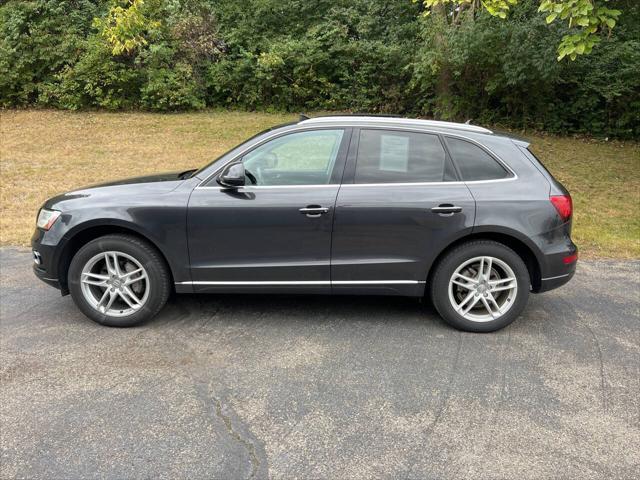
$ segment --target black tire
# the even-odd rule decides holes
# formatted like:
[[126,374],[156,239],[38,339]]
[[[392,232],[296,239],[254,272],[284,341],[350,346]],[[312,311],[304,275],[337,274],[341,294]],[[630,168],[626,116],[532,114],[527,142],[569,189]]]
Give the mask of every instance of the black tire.
[[[456,247],[446,254],[436,265],[430,284],[430,292],[433,305],[444,320],[453,327],[464,331],[475,332],[491,332],[501,329],[513,322],[521,313],[527,304],[530,288],[530,278],[528,270],[521,257],[510,248],[496,241],[484,240],[478,240],[465,243]],[[449,298],[449,282],[456,269],[466,261],[481,256],[489,256],[494,257],[506,263],[513,271],[518,286],[515,300],[507,312],[494,320],[482,322],[470,320],[465,318],[455,310]]]
[[[155,316],[165,305],[171,290],[170,274],[166,263],[159,252],[151,245],[138,237],[122,234],[113,234],[97,238],[89,242],[81,248],[72,259],[68,273],[68,284],[71,295],[78,308],[89,318],[102,325],[114,327],[129,327],[141,324]],[[147,273],[149,285],[149,295],[141,308],[130,315],[123,317],[108,315],[99,311],[88,302],[82,291],[80,279],[82,271],[86,263],[100,252],[115,251],[129,255],[135,259],[143,266]]]

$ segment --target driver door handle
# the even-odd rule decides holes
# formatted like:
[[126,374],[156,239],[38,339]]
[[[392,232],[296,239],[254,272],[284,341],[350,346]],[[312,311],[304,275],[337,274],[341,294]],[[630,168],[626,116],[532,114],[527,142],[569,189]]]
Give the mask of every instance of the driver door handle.
[[451,204],[442,204],[437,207],[435,207],[431,208],[431,212],[436,213],[443,215],[448,215],[446,214],[453,215],[454,213],[458,213],[462,211],[462,207],[453,205]]
[[309,217],[313,218],[318,217],[324,214],[328,213],[329,209],[328,207],[323,207],[316,205],[308,205],[307,207],[301,208],[300,207],[299,212]]

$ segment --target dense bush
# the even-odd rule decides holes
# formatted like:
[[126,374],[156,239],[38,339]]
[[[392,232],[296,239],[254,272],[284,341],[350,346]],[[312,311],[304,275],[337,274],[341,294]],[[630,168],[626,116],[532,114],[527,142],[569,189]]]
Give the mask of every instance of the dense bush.
[[0,106],[44,106],[68,109],[97,108],[113,109],[188,110],[215,107],[278,110],[345,110],[404,114],[536,128],[556,132],[576,132],[623,137],[640,137],[640,7],[635,0],[611,0],[609,4],[624,11],[618,26],[590,55],[557,62],[556,48],[567,27],[546,24],[534,0],[522,0],[505,22],[485,14],[465,17],[453,27],[432,16],[420,16],[420,4],[407,0],[318,0],[311,2],[288,0],[9,0],[0,7]]

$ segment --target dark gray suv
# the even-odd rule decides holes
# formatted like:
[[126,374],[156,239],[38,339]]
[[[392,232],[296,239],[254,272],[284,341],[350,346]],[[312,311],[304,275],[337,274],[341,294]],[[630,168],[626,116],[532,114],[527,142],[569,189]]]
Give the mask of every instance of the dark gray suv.
[[331,116],[306,119],[260,133],[200,170],[131,179],[73,191],[48,200],[40,210],[32,242],[36,276],[71,296],[82,312],[100,324],[131,327],[159,313],[172,290],[181,293],[277,293],[429,296],[441,316],[451,325],[467,331],[490,332],[508,325],[524,310],[530,292],[539,293],[565,284],[574,274],[578,252],[571,239],[572,198],[527,148],[529,143],[473,125],[383,117],[355,116]]

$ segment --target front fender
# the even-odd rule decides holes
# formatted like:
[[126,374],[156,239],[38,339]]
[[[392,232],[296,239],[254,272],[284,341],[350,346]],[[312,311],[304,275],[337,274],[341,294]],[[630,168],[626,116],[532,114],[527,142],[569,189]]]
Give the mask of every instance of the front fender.
[[175,194],[165,196],[163,204],[137,205],[111,205],[99,207],[88,205],[66,211],[48,232],[36,231],[34,237],[41,248],[49,250],[51,258],[50,266],[51,274],[59,278],[62,285],[66,284],[66,271],[73,255],[82,245],[95,238],[112,233],[131,233],[145,239],[156,247],[167,261],[173,277],[176,282],[191,280],[186,235],[186,198]]

